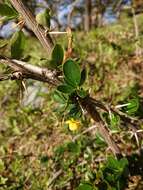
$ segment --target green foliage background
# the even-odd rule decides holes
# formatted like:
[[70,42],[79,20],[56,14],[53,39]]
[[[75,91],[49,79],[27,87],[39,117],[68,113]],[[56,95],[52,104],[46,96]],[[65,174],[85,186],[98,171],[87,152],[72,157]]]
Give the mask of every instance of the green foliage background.
[[[33,107],[32,105],[22,106],[20,102],[20,86],[14,81],[7,81],[0,84],[1,113],[0,128],[0,190],[46,190],[51,180],[56,173],[61,170],[61,174],[54,181],[51,186],[52,190],[72,189],[83,190],[122,190],[125,186],[130,184],[128,174],[129,173],[128,160],[125,158],[117,160],[111,156],[111,152],[107,149],[106,145],[102,137],[92,132],[82,135],[74,142],[71,139],[93,124],[93,121],[88,117],[82,122],[82,126],[79,131],[72,133],[64,123],[64,119],[60,116],[64,107],[53,99],[53,90],[47,88],[47,91],[43,92],[39,91],[37,97],[45,97],[39,107]],[[132,20],[124,19],[119,23],[98,29],[94,29],[86,35],[82,32],[74,32],[74,50],[75,58],[79,58],[81,67],[86,66],[88,76],[83,88],[89,89],[92,96],[100,100],[114,105],[126,103],[132,101],[132,106],[123,111],[129,111],[131,115],[142,118],[142,93],[140,89],[142,84],[140,78],[142,69],[141,60],[134,56],[136,40],[134,36],[134,32]],[[111,120],[103,113],[103,117],[107,122],[117,143],[121,144],[121,149],[127,153],[131,149],[135,154],[138,149],[134,138],[131,139],[127,131],[128,126],[124,123],[121,124],[122,130],[118,126],[120,122],[116,115],[113,115]],[[30,63],[42,66],[46,66],[49,64],[46,53],[36,39],[27,37],[24,52],[25,59],[28,59]],[[62,44],[65,49],[67,45],[66,37],[57,38],[57,43]],[[0,50],[1,54],[9,56],[9,47]],[[141,14],[138,19],[140,27],[142,24],[143,16]],[[141,49],[143,39],[141,26],[140,45]],[[0,45],[7,43],[7,40],[1,40]],[[47,87],[46,83],[41,85]],[[35,81],[30,81],[27,86],[31,83]],[[0,70],[4,69],[1,65]],[[122,143],[120,141],[121,137]]]

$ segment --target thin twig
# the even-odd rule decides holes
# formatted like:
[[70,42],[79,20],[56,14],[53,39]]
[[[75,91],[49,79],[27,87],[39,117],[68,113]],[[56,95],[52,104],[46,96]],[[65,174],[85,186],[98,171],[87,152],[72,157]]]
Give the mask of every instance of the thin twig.
[[138,120],[137,118],[133,117],[130,116],[123,112],[118,109],[119,108],[123,107],[128,105],[129,104],[117,105],[118,106],[108,105],[104,104],[104,103],[97,100],[94,100],[96,99],[90,97],[90,99],[96,107],[101,109],[109,113],[110,115],[111,111],[112,111],[112,112],[117,114],[118,115],[125,121],[127,121],[131,124],[132,124],[136,125]]
[[62,173],[63,172],[61,168],[60,170],[55,173],[54,174],[52,178],[48,181],[48,187],[52,186],[51,185]]
[[52,31],[47,33],[52,34],[54,35],[55,34],[67,34],[67,32],[57,31]]
[[119,109],[120,108],[125,107],[131,104],[129,103],[125,103],[127,104],[123,104],[115,106],[115,108]]
[[97,110],[96,109],[95,105],[94,105],[92,100],[91,98],[87,96],[86,98],[82,99],[79,97],[79,101],[81,105],[87,112],[92,118],[96,123],[97,129],[101,135],[105,140],[109,147],[111,149],[115,156],[121,156],[121,151],[117,144],[115,142],[111,135],[110,135],[108,130],[106,126],[104,124]]
[[97,129],[97,126],[95,125],[92,126],[86,129],[82,132],[74,137],[72,140],[74,142],[78,139],[79,139],[81,135],[85,134],[95,129]]

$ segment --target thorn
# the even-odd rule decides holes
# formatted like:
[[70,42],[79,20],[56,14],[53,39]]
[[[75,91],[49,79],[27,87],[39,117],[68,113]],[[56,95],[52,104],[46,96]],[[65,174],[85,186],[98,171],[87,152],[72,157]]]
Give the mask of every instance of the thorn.
[[25,82],[25,81],[22,80],[21,84],[22,84],[24,91],[25,89],[26,94],[28,94],[27,89]]
[[119,108],[120,108],[128,106],[130,103],[125,103],[127,104],[118,105],[114,107],[118,109]]
[[137,132],[129,131],[129,133],[131,133],[130,139],[131,138],[132,139],[134,135],[138,148],[140,146],[139,139],[137,133],[143,132],[143,130],[141,129],[139,130],[135,131]]
[[14,29],[18,27],[20,27],[20,29],[22,29],[25,23],[25,21],[24,20],[20,20],[19,22],[12,27]]
[[67,32],[54,31],[52,31],[47,33],[51,34],[67,34]]
[[137,145],[139,148],[139,141],[137,133],[134,134]]

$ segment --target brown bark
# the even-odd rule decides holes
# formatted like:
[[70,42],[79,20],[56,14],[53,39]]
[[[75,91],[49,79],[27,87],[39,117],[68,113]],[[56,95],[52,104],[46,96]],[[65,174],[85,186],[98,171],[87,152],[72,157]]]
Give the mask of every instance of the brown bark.
[[91,18],[92,4],[91,0],[85,0],[85,14],[84,25],[84,29],[87,33],[91,28]]
[[111,137],[108,130],[105,126],[105,125],[102,120],[93,103],[90,99],[90,97],[87,97],[83,99],[78,100],[80,101],[81,105],[87,112],[92,118],[94,120],[97,127],[97,129],[101,135],[105,140],[109,147],[112,151],[117,157],[120,156],[121,156],[121,151],[117,144],[114,141],[112,137],[112,135]]
[[6,57],[0,56],[0,62],[1,64],[5,64],[11,68],[13,72],[11,74],[5,75],[1,75],[0,77],[0,81],[6,80],[11,79],[9,80],[30,79],[28,78],[40,81],[45,82],[53,86],[57,86],[59,83],[58,76],[58,72],[55,70],[51,70],[47,68],[42,68],[31,64],[25,63],[25,62],[13,59],[10,59]]
[[45,50],[46,50],[48,54],[52,52],[51,51],[53,47],[53,43],[52,39],[49,34],[45,35],[45,31],[43,27],[37,24],[37,23],[34,17],[27,7],[26,8],[24,4],[23,4],[21,0],[10,0],[10,1],[14,7],[16,9],[26,22],[29,27],[35,34],[43,46]]

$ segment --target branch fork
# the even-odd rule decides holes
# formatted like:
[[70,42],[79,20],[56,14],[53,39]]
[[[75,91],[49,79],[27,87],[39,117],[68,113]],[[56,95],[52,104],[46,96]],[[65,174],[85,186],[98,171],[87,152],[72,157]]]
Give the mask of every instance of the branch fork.
[[[43,68],[26,63],[25,62],[13,59],[6,58],[1,56],[0,59],[0,63],[5,64],[11,67],[13,71],[12,75],[9,75],[11,76],[6,78],[9,79],[17,79],[21,77],[26,79],[30,78],[32,79],[41,81],[46,82],[54,86],[58,85],[60,81],[59,78],[59,72],[55,70],[50,70],[46,68]],[[53,42],[51,37],[49,33],[45,36],[45,32],[44,28],[39,25],[37,25],[37,23],[34,17],[27,7],[23,4],[22,0],[10,0],[10,1],[13,6],[24,19],[26,23],[31,29],[35,34],[48,54],[50,54],[53,48],[54,43]],[[104,138],[106,142],[112,151],[116,156],[121,155],[121,151],[120,149],[110,134],[108,130],[105,126],[98,112],[97,111],[95,106],[92,100],[93,99],[89,97],[85,97],[87,98],[81,99],[79,98],[80,103],[84,110],[86,110],[88,114],[92,117],[96,124],[97,128],[99,132]],[[68,52],[71,56],[72,37],[71,36],[69,42],[68,46],[70,51]],[[5,78],[7,77],[3,77],[3,79]]]

